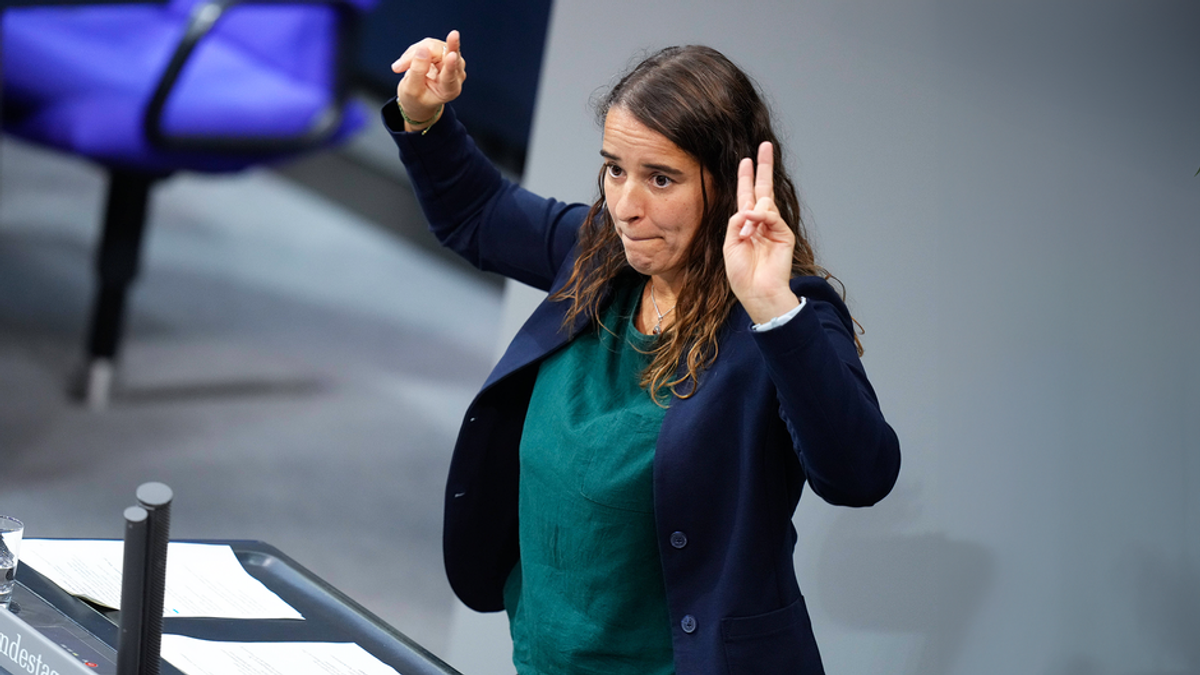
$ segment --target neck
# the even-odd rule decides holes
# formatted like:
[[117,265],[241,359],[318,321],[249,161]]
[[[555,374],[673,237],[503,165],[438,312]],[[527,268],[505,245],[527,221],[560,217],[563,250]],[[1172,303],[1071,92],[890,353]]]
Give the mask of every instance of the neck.
[[637,317],[637,327],[639,331],[648,334],[659,334],[673,323],[675,318],[675,308],[678,296],[675,291],[665,284],[660,285],[660,280],[652,276],[647,281],[643,290],[641,308]]
[[680,288],[680,284],[674,280],[670,280],[661,276],[650,276],[647,281],[647,288],[653,288],[656,301],[661,309],[665,312],[668,307],[673,307],[677,301]]

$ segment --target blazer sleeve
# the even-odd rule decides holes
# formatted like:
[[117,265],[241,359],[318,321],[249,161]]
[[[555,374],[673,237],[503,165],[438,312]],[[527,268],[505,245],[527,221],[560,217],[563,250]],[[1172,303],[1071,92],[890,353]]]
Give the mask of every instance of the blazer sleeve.
[[406,133],[396,102],[393,98],[382,109],[383,123],[393,137],[432,232],[443,245],[453,250],[479,269],[500,274],[542,290],[549,290],[556,273],[568,257],[588,208],[582,204],[568,204],[538,196],[505,179],[478,148],[456,116],[451,106],[446,106],[441,119],[424,133]]
[[805,308],[789,322],[770,331],[753,333],[779,397],[781,414],[812,489],[830,504],[853,506],[870,506],[885,497],[895,484],[900,469],[900,450],[897,435],[884,418],[876,396],[857,353],[850,314],[832,287],[822,279],[810,277],[793,280],[793,290],[808,299]]

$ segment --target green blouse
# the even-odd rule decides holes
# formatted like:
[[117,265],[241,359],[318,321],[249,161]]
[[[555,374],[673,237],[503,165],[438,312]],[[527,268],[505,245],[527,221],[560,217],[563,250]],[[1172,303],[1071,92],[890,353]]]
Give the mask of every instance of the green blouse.
[[505,600],[514,646],[513,660],[519,675],[580,674],[669,674],[674,672],[671,632],[654,521],[652,471],[655,446],[665,412],[638,383],[656,338],[636,331],[633,321],[641,284],[619,288],[601,320],[606,328],[585,332],[541,365],[527,414],[520,449],[519,532],[521,558],[505,586]]

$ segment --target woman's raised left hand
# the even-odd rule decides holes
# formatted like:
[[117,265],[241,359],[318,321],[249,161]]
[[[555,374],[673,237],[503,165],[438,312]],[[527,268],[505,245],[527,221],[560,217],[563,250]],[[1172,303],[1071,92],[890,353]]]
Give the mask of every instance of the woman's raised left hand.
[[753,160],[748,157],[741,160],[738,168],[737,189],[738,211],[730,218],[723,250],[727,275],[733,292],[755,323],[763,323],[794,309],[800,303],[789,287],[796,236],[781,216],[774,199],[773,178],[773,149],[771,143],[763,142],[758,149],[757,170]]

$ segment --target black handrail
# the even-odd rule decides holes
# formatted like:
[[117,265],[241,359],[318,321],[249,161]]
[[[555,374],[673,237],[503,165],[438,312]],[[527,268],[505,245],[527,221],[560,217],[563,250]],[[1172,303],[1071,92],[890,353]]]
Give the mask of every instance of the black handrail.
[[[158,83],[144,116],[143,129],[152,145],[163,150],[212,152],[234,154],[298,152],[323,145],[340,128],[348,96],[352,50],[360,23],[359,10],[345,0],[211,0],[195,7],[185,31]],[[338,33],[334,69],[333,100],[309,128],[299,134],[263,136],[194,134],[168,134],[162,125],[164,108],[178,81],[179,76],[197,46],[213,29],[228,11],[242,5],[269,5],[274,4],[325,4],[333,6],[338,13]]]

